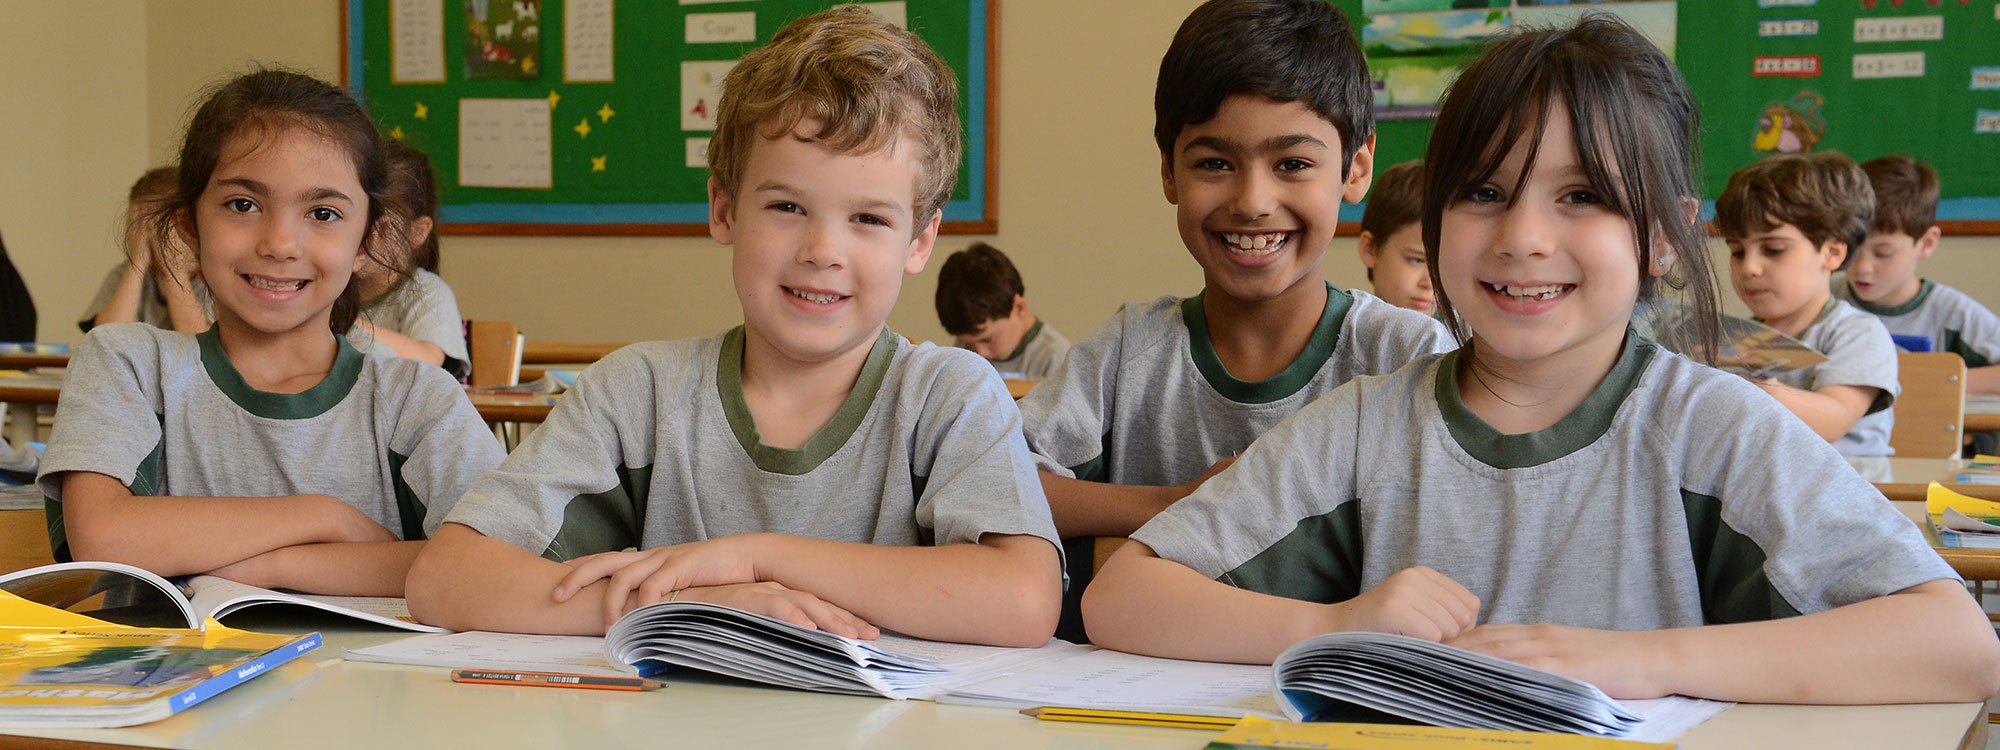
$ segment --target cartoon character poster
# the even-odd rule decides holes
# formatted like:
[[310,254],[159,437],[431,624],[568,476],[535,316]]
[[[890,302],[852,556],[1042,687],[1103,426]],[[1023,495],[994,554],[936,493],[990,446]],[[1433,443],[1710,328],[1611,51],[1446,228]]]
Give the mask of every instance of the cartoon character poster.
[[1824,139],[1827,123],[1817,114],[1826,101],[1819,93],[1811,90],[1801,90],[1788,101],[1767,103],[1759,115],[1752,141],[1753,150],[1760,154],[1787,153],[1809,153]]
[[464,0],[466,37],[465,54],[465,78],[470,79],[533,79],[538,77],[542,56],[540,50],[540,0]]

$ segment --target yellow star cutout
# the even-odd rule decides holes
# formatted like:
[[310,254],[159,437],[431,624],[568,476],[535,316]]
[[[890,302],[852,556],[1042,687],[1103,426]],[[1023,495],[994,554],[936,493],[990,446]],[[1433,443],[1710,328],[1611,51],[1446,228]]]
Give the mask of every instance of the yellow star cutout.
[[572,129],[579,134],[580,138],[587,138],[592,129],[589,125],[587,118],[579,121],[579,124]]
[[423,102],[417,102],[415,105],[415,109],[414,118],[422,120],[427,120],[428,108]]
[[391,138],[397,141],[403,141],[405,138],[405,134],[402,128],[401,129],[400,125],[393,127],[389,134]]
[[606,171],[606,163],[609,155],[591,157],[592,169],[593,172],[602,172]]
[[549,94],[547,98],[549,106],[552,110],[556,108],[562,96],[557,92],[552,90]]
[[606,102],[596,113],[600,118],[602,122],[606,122],[617,113]]
[[535,60],[533,56],[527,56],[522,59],[521,64],[521,68],[524,72],[533,73],[536,66]]

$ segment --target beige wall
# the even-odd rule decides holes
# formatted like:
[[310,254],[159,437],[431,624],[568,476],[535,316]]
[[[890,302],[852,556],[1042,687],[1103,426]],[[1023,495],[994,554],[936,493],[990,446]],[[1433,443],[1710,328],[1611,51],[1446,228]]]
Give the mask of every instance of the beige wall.
[[[11,20],[0,31],[0,91],[4,101],[52,101],[50,118],[0,117],[0,154],[0,223],[41,302],[44,338],[74,340],[75,328],[49,322],[74,316],[112,256],[110,230],[124,186],[148,163],[170,159],[188,103],[210,81],[260,62],[295,67],[336,79],[340,50],[338,0],[93,1],[63,3],[7,2]],[[1150,140],[1152,80],[1159,57],[1181,18],[1198,0],[1003,0],[1000,5],[1000,233],[989,237],[945,236],[941,253],[983,238],[1006,250],[1023,270],[1036,311],[1075,337],[1101,323],[1120,301],[1198,290],[1200,273],[1180,245],[1158,184],[1158,156]],[[466,317],[512,319],[531,337],[556,340],[624,340],[709,334],[733,324],[740,317],[728,283],[727,252],[704,238],[495,238],[447,236],[444,267]],[[1950,238],[1926,273],[2000,304],[2000,238]],[[942,338],[932,314],[935,265],[909,282],[889,323],[914,339]],[[1364,283],[1352,240],[1341,239],[1328,250],[1327,275],[1342,286]],[[69,263],[72,253],[93,253],[88,263]]]
[[37,304],[39,335],[46,340],[73,341],[81,337],[74,322],[106,271],[118,262],[116,222],[126,189],[146,165],[146,76],[144,6],[137,0],[77,0],[73,2],[6,2],[0,30],[0,144],[0,225],[10,257],[26,281]]

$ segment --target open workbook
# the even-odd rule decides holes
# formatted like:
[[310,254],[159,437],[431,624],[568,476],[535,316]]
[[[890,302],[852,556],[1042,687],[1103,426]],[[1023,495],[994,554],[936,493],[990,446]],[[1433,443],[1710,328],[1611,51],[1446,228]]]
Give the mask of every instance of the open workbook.
[[418,623],[410,614],[402,598],[325,596],[283,592],[252,586],[213,576],[193,576],[177,583],[140,568],[113,562],[89,561],[40,566],[0,576],[0,589],[30,601],[124,625],[139,627],[202,628],[204,619],[222,620],[235,613],[259,606],[303,607],[368,622],[411,631],[441,633],[444,629]]

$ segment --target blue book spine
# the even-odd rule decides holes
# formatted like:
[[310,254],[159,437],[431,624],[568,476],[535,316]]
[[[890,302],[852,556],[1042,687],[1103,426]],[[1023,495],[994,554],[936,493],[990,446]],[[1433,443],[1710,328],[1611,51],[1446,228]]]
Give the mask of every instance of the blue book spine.
[[314,632],[265,653],[250,661],[175,694],[171,699],[171,713],[177,713],[298,657],[321,646],[324,640],[319,632]]

